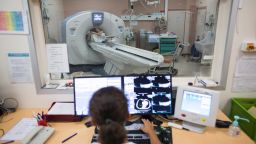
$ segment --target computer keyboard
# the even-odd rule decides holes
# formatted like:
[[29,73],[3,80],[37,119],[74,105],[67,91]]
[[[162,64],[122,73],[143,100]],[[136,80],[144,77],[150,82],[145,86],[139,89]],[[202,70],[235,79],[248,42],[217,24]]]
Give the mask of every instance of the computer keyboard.
[[[127,131],[127,138],[129,142],[132,142],[138,144],[150,144],[150,140],[147,134],[146,134],[142,131],[136,128],[137,125],[135,126],[128,127],[129,130],[127,130],[127,126],[125,127]],[[155,127],[154,128],[156,133],[158,137],[162,144],[172,144],[172,129],[170,127],[164,128],[166,127],[157,126]],[[95,132],[92,139],[91,143],[97,142],[99,136],[98,131],[99,130],[95,129]],[[130,129],[133,128],[135,129]]]
[[[159,120],[157,120],[157,119],[150,116],[146,116],[146,115],[142,118],[147,119],[155,125],[160,126],[163,122]],[[143,121],[140,119],[138,119],[134,121],[128,121],[126,122],[126,126],[131,124],[134,123],[138,123],[143,124]]]
[[[126,131],[128,132],[127,134],[127,138],[128,142],[132,142],[138,144],[150,144],[150,140],[148,136],[140,130],[134,130],[130,131]],[[96,143],[98,139],[99,135],[98,133],[95,133],[93,136],[91,143]]]

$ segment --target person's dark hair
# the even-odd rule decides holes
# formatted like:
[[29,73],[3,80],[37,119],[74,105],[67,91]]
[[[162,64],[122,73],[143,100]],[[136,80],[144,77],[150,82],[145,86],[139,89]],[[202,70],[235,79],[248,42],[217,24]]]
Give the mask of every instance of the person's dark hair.
[[90,107],[89,105],[90,114],[94,123],[100,128],[99,137],[99,142],[102,144],[121,144],[125,142],[126,136],[126,132],[124,126],[124,124],[128,117],[129,113],[128,114],[128,109],[127,100],[122,91],[117,88],[113,87],[106,87],[100,89],[94,93],[92,98],[90,101]]

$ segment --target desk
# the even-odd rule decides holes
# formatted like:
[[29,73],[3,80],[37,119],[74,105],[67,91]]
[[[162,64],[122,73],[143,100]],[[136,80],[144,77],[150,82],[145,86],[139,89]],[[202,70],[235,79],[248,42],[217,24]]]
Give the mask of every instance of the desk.
[[[203,134],[200,134],[183,130],[173,128],[173,136],[172,134],[173,140],[173,144],[255,144],[255,142],[250,139],[246,134],[242,132],[238,137],[232,137],[228,135],[228,129],[220,129],[208,127]],[[54,144],[59,143],[66,138],[75,133],[78,132],[76,136],[64,143],[67,144],[86,144],[90,143],[94,131],[94,127],[86,128],[84,124],[88,119],[88,118],[80,122],[67,122],[49,123],[55,128],[55,132],[50,138],[47,142],[47,144]],[[25,117],[32,117],[32,112],[39,112],[43,109],[18,109],[17,112],[8,115],[4,117],[3,121],[8,121],[6,122],[0,123],[0,127],[7,131],[13,127],[18,121]],[[218,113],[218,119],[229,120],[220,110]]]

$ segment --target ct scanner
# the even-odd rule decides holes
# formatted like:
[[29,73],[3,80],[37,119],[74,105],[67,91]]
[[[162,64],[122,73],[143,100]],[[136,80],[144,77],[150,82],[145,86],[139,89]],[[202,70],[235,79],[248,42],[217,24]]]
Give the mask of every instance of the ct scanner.
[[[68,59],[70,64],[75,65],[84,64],[93,65],[100,64],[104,64],[104,70],[107,74],[112,75],[121,74],[142,73],[147,72],[150,68],[155,67],[163,63],[164,58],[160,54],[133,47],[124,45],[126,33],[125,30],[125,25],[122,19],[114,15],[107,12],[91,11],[82,11],[66,18],[62,26],[62,38],[63,42],[67,44],[68,54]],[[103,30],[106,35],[113,37],[112,42],[102,42],[88,41],[87,37],[88,33],[93,28],[98,28]]]

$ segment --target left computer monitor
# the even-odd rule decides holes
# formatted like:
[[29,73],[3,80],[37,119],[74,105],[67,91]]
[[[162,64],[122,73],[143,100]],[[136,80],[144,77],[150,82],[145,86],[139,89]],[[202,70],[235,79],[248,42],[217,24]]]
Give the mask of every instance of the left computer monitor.
[[113,86],[119,88],[121,91],[122,87],[121,76],[101,76],[99,77],[77,77],[73,79],[74,85],[74,91],[75,115],[81,116],[85,116],[89,115],[89,104],[90,100],[92,97],[93,93],[97,91],[98,89],[109,86]]

